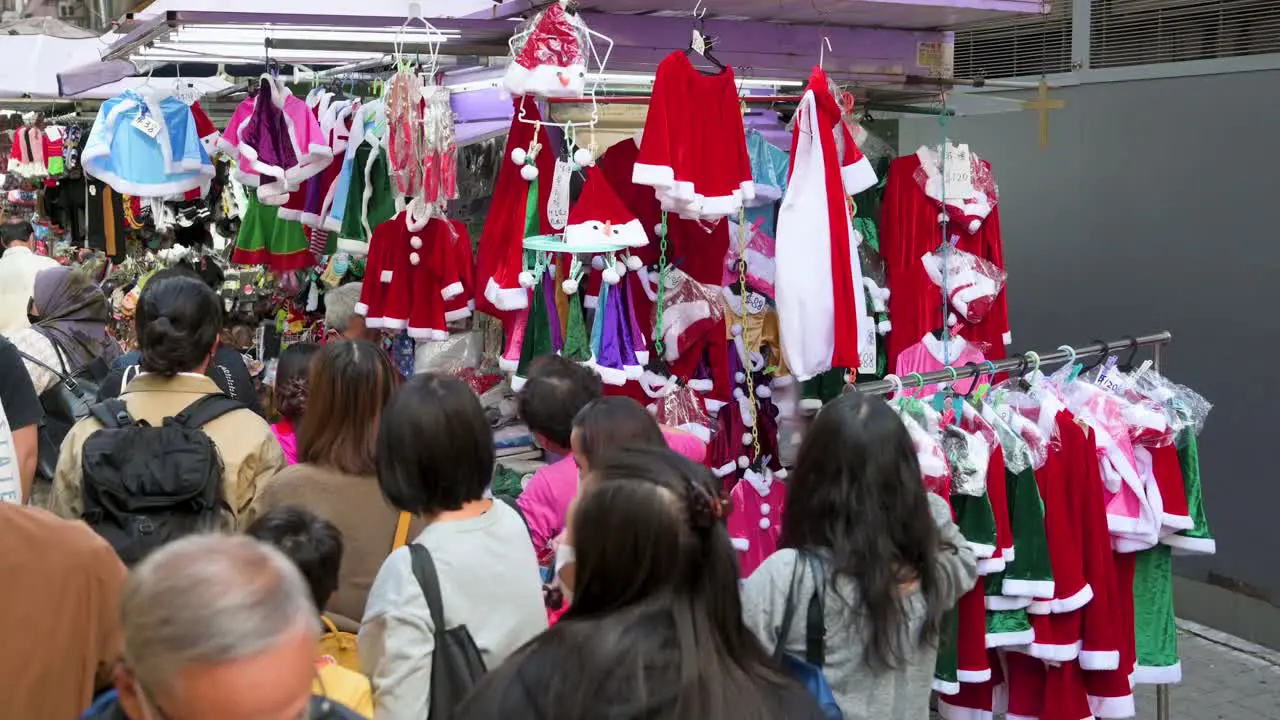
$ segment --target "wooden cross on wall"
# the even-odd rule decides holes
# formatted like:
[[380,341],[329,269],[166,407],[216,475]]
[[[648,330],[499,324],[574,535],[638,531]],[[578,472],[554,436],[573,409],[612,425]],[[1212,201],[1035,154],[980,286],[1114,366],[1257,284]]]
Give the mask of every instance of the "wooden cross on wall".
[[1042,77],[1039,82],[1037,90],[1038,99],[1030,101],[1023,101],[1022,110],[1038,110],[1040,115],[1039,128],[1040,147],[1049,147],[1049,120],[1048,111],[1053,110],[1059,110],[1065,108],[1066,104],[1064,100],[1048,98],[1049,87],[1046,79]]

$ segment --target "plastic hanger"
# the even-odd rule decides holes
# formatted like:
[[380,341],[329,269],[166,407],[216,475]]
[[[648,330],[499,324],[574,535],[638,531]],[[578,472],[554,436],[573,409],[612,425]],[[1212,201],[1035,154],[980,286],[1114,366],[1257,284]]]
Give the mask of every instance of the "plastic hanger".
[[1129,340],[1129,354],[1125,360],[1119,365],[1119,369],[1123,372],[1132,372],[1134,368],[1133,362],[1140,348],[1137,338],[1133,336],[1124,336],[1124,339]]
[[1099,352],[1096,359],[1094,361],[1083,368],[1083,372],[1089,372],[1101,366],[1106,360],[1108,356],[1106,341],[1095,338],[1092,343],[1103,346],[1103,351]]
[[[718,68],[721,73],[727,71],[728,67],[716,58],[712,51],[716,40],[705,33],[705,16],[707,12],[707,8],[703,6],[702,0],[698,0],[692,14],[694,18],[694,26],[689,46],[683,51],[686,56],[690,56],[695,52]],[[701,45],[700,49],[694,45]]]

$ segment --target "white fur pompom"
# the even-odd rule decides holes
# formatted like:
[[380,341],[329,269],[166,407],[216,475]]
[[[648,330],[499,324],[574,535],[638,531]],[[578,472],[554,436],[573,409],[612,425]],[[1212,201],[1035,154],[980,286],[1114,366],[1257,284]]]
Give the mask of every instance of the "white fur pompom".
[[411,237],[410,241],[410,245],[414,250],[418,250],[422,248],[423,243],[420,237],[415,235]]
[[958,320],[957,316],[953,313],[949,313],[947,320],[947,326],[953,326],[957,324]]
[[747,456],[743,455],[738,457],[737,464],[740,469],[745,469],[750,465],[749,460]]
[[528,289],[534,287],[535,281],[533,274],[528,271],[521,271],[518,276],[518,281],[521,287]]
[[580,167],[586,167],[592,164],[594,159],[590,149],[580,147],[573,153],[573,161]]
[[771,388],[765,385],[758,385],[755,391],[758,398],[770,398],[772,393]]
[[884,335],[888,334],[892,329],[892,322],[888,320],[884,320],[879,322],[877,326],[877,330],[879,334]]
[[567,279],[563,281],[561,286],[563,291],[566,295],[573,295],[578,291],[579,285],[578,281],[574,279]]
[[666,233],[662,224],[660,223],[655,225],[653,231],[655,236],[659,237],[663,237]]
[[634,271],[640,270],[644,265],[643,261],[640,257],[633,255],[629,255],[626,259],[626,265],[629,270]]
[[735,336],[740,336],[743,332],[743,328],[741,324],[735,323],[730,327],[731,333]]
[[733,392],[733,397],[736,399],[742,399],[745,397],[745,393],[742,388],[736,388]]
[[742,445],[750,445],[754,442],[754,438],[751,432],[744,432],[741,437]]
[[881,300],[886,302],[890,299],[891,293],[890,288],[885,287],[880,289],[880,296]]
[[981,227],[981,220],[974,219],[970,221],[968,227],[969,233],[972,234],[976,233]]
[[421,260],[419,253],[415,252],[411,252],[409,256],[410,263],[415,266],[419,265]]
[[528,157],[526,149],[518,147],[511,150],[511,160],[518,165],[524,165]]
[[612,268],[607,268],[602,273],[602,278],[604,282],[611,285],[615,285],[620,282],[621,279],[618,273]]
[[604,260],[602,256],[597,255],[592,258],[591,263],[593,270],[599,271],[604,269]]
[[938,224],[944,224],[948,222],[948,217],[945,211],[938,213],[937,220]]
[[740,371],[735,373],[734,380],[738,383],[745,383],[747,378],[745,372]]
[[534,165],[524,165],[521,169],[520,173],[523,179],[530,182],[534,181],[538,176],[538,168]]
[[780,469],[772,474],[776,479],[785,479],[789,473],[784,469]]
[[619,277],[625,275],[628,269],[626,264],[622,261],[616,259],[613,268]]

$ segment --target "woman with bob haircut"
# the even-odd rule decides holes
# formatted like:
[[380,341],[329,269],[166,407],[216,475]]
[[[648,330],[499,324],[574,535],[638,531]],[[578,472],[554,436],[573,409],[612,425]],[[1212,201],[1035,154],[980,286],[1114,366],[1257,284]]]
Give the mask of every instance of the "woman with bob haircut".
[[400,514],[384,500],[377,483],[377,437],[380,419],[401,377],[380,348],[365,340],[344,340],[325,344],[310,360],[306,384],[306,409],[296,426],[297,463],[282,471],[261,490],[256,510],[259,514],[283,506],[303,507],[337,526],[346,541],[337,591],[328,605],[327,614],[340,630],[355,632],[364,613],[367,597],[379,567],[393,549]]
[[[793,622],[786,638],[777,637],[792,587],[797,600],[805,602],[822,587],[827,655],[822,669],[845,720],[916,720],[929,716],[928,706],[942,617],[976,583],[976,557],[952,521],[948,503],[925,489],[913,444],[899,416],[881,399],[849,392],[825,406],[809,428],[789,478],[779,549],[744,582],[743,599],[746,621],[768,649],[782,643],[787,653],[802,658],[805,652],[805,624]],[[809,571],[816,564],[820,578]]]
[[594,466],[571,526],[579,544],[577,590],[574,604],[560,622],[485,677],[455,717],[464,720],[506,717],[633,720],[809,720],[823,717],[814,698],[775,668],[759,643],[743,623],[738,592],[738,565],[724,522],[726,509],[714,491],[715,481],[704,468],[666,448],[636,448],[611,453]]
[[[413,378],[396,392],[382,416],[377,447],[378,483],[387,501],[399,511],[411,513],[426,526],[411,542],[427,551],[435,568],[447,629],[465,627],[475,642],[486,668],[496,668],[514,651],[548,627],[537,561],[524,524],[516,510],[487,496],[495,461],[494,438],[478,398],[464,382],[448,375],[425,374]],[[360,661],[373,683],[379,716],[398,719],[428,718],[435,630],[423,591],[413,571],[410,547],[401,547],[392,552],[380,569],[370,592],[359,636]]]

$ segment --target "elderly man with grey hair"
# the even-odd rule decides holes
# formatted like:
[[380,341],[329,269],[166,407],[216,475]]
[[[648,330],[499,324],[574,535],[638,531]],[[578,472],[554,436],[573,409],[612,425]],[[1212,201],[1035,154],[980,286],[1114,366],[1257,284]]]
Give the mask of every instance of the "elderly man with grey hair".
[[345,339],[372,339],[377,333],[366,328],[363,316],[356,312],[361,292],[361,283],[353,282],[331,289],[324,294],[325,310],[324,321],[327,335],[331,338],[338,337]]
[[309,588],[294,563],[276,549],[246,536],[198,535],[182,538],[154,552],[130,572],[121,601],[124,653],[115,675],[115,691],[99,699],[83,720],[354,720],[360,716],[333,701],[313,696],[320,630]]

